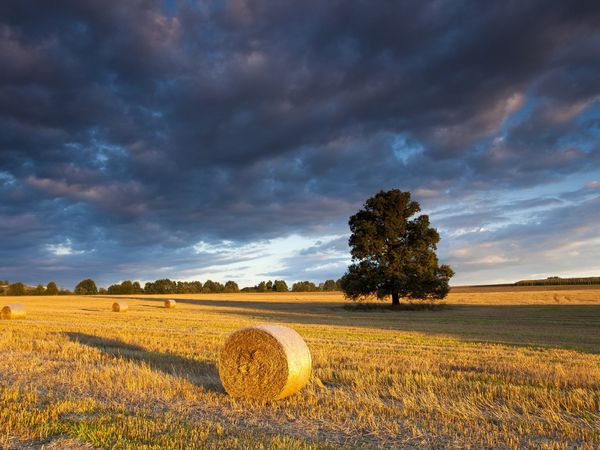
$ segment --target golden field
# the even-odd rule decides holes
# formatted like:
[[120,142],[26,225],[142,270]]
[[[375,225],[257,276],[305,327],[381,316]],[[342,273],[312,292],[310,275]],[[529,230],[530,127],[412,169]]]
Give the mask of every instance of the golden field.
[[[600,289],[527,288],[455,288],[441,310],[363,310],[344,307],[347,303],[339,293],[231,294],[118,297],[130,304],[128,313],[112,313],[113,296],[0,297],[0,303],[24,303],[28,311],[26,320],[0,321],[0,448],[434,448],[600,448]],[[258,323],[277,323],[293,327],[305,338],[313,356],[313,373],[307,386],[295,395],[275,403],[230,398],[222,389],[216,365],[220,349],[229,333],[241,327]],[[163,298],[177,298],[177,308],[163,309]]]

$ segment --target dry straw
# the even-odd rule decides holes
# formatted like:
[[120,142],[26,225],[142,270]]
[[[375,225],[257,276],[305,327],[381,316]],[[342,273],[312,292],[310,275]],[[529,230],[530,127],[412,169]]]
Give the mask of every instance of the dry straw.
[[164,302],[164,307],[168,309],[171,308],[175,308],[176,304],[176,301],[173,299],[166,299]]
[[25,305],[21,304],[9,304],[4,306],[1,310],[0,315],[1,319],[24,319],[26,315]]
[[112,311],[115,312],[126,312],[128,309],[128,304],[125,302],[114,302],[112,306]]
[[227,340],[221,354],[219,364],[219,374],[225,389],[231,396],[271,400],[278,400],[298,392],[308,381],[311,370],[311,357],[310,352],[304,340],[297,332],[290,328],[277,325],[258,325],[241,329],[233,333]]

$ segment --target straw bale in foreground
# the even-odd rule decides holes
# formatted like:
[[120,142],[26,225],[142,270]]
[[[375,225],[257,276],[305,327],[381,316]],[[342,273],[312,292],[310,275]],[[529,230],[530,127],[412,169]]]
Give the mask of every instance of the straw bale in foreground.
[[241,329],[233,333],[227,340],[221,354],[219,364],[219,374],[225,390],[234,397],[241,397],[272,400],[282,399],[299,391],[308,381],[311,370],[311,357],[310,352],[304,340],[297,332],[290,328],[277,325],[259,325]]

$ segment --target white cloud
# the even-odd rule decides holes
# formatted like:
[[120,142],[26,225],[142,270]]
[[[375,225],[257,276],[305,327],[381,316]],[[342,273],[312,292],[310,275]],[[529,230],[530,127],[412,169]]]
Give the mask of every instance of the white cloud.
[[449,235],[453,237],[457,237],[472,233],[483,233],[489,231],[489,228],[485,227],[473,227],[469,228],[459,228],[453,231],[449,232]]
[[57,256],[65,256],[84,253],[84,251],[78,251],[73,249],[71,240],[67,238],[63,243],[55,244],[50,244],[46,245],[46,249],[51,253]]
[[[217,258],[217,262],[197,269],[191,268],[180,272],[183,280],[198,279],[204,280],[208,278],[218,281],[225,281],[229,279],[234,279],[242,286],[254,285],[265,279],[283,277],[289,282],[298,281],[280,273],[286,271],[291,261],[302,260],[304,264],[318,260],[318,267],[309,268],[303,272],[316,272],[337,269],[341,274],[345,268],[345,264],[341,266],[336,262],[330,260],[339,257],[335,249],[328,248],[340,239],[340,235],[327,235],[316,238],[297,235],[292,235],[282,238],[254,242],[247,244],[237,244],[232,241],[225,240],[214,243],[201,241],[192,246],[193,250],[198,256],[200,262],[203,257],[213,259]],[[308,256],[302,253],[308,249],[317,249],[317,253],[311,252]],[[316,275],[315,281],[321,281],[322,276]],[[296,271],[298,276],[303,276],[302,271]],[[345,257],[348,251],[344,251]]]
[[[233,242],[228,240],[224,240],[216,244],[211,244],[204,241],[200,241],[193,246],[194,251],[199,254],[211,254],[226,253],[230,253],[236,250],[236,248],[233,248]],[[242,247],[237,247],[238,250],[243,248],[245,246],[240,246]]]
[[499,255],[487,255],[475,261],[474,262],[474,263],[483,264],[500,264],[508,262],[512,262],[517,261],[517,258],[509,258],[505,256]]

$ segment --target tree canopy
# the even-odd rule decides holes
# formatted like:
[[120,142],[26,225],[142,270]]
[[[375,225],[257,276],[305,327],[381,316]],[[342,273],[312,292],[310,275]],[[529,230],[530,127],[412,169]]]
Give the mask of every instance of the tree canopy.
[[9,285],[7,294],[10,296],[18,296],[25,295],[25,285],[20,282],[16,282]]
[[336,291],[341,290],[340,281],[340,280],[337,281],[330,279],[324,282],[321,287],[321,290],[326,291]]
[[45,292],[45,295],[58,295],[59,291],[57,286],[55,282],[54,281],[50,281],[47,285]]
[[240,290],[238,284],[234,281],[230,281],[227,281],[224,286],[224,292],[230,293],[239,292]]
[[121,283],[109,286],[105,293],[116,295],[123,295],[140,294],[144,292],[140,285],[137,281],[133,282],[129,280],[126,280]]
[[436,253],[437,245],[440,239],[438,232],[430,226],[429,217],[425,215],[416,215],[421,211],[420,206],[416,201],[411,201],[410,193],[396,189],[388,191],[382,191],[367,200],[362,209],[350,218],[349,223],[351,234],[349,241],[351,249],[352,263],[341,280],[341,286],[347,297],[354,300],[374,295],[381,299],[391,296],[393,304],[399,304],[401,297],[413,299],[440,299],[445,297],[449,290],[449,279],[455,274],[449,266],[444,264],[440,265]]
[[29,293],[32,295],[45,295],[45,288],[43,285],[39,284]]
[[79,295],[93,295],[98,293],[98,289],[94,280],[88,278],[79,282],[75,288],[75,293]]
[[289,291],[287,283],[283,280],[274,280],[272,290],[276,292],[285,292]]
[[295,292],[312,292],[317,291],[319,290],[318,286],[314,283],[310,281],[299,281],[301,282],[297,282],[292,285],[292,291]]

